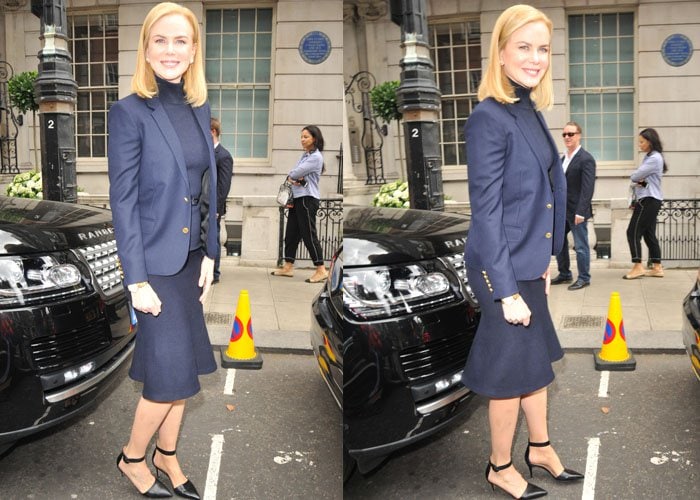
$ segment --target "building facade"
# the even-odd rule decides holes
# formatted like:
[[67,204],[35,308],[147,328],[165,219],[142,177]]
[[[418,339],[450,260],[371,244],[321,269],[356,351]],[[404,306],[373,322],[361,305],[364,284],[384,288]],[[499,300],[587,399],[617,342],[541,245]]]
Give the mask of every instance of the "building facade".
[[[544,0],[530,3],[544,11],[553,20],[552,61],[555,95],[553,108],[544,115],[562,153],[564,149],[561,132],[567,121],[576,120],[583,128],[582,145],[594,155],[598,165],[594,201],[596,229],[610,230],[616,200],[627,199],[630,173],[640,164],[642,156],[637,147],[637,135],[643,128],[654,127],[661,136],[669,169],[663,183],[664,197],[670,199],[700,199],[700,101],[695,90],[700,83],[700,56],[696,53],[700,43],[700,2],[676,0]],[[464,147],[463,126],[477,101],[477,90],[486,61],[492,28],[503,9],[520,2],[499,0],[425,0],[429,31],[430,52],[442,101],[439,119],[443,188],[448,198],[457,202],[454,206],[468,210],[467,173]],[[351,0],[344,3],[344,71],[346,83],[357,73],[365,71],[372,74],[377,84],[400,78],[401,34],[399,27],[391,22],[388,1]],[[367,204],[376,188],[366,185],[366,155],[362,155],[363,143],[357,138],[355,145],[360,154],[353,154],[345,170],[346,203]],[[406,179],[402,136],[397,123],[392,121],[387,138],[383,138],[383,167],[386,180]],[[361,113],[347,103],[351,148],[354,138],[367,137]]]
[[[342,4],[340,0],[317,0],[223,1],[202,0],[182,3],[191,9],[201,21],[203,50],[212,114],[222,121],[222,144],[234,155],[234,177],[229,198],[229,220],[242,220],[245,206],[273,207],[277,188],[301,155],[300,134],[304,125],[317,124],[324,134],[326,147],[324,153],[327,171],[321,184],[322,197],[334,196],[338,192],[343,121],[343,57]],[[75,119],[77,163],[77,180],[82,199],[108,206],[107,154],[108,136],[107,115],[111,102],[130,94],[130,80],[134,70],[140,27],[147,12],[159,2],[137,0],[64,0],[67,10],[69,46],[71,52],[74,77],[78,85]],[[30,13],[30,0],[0,0],[0,59],[9,62],[15,73],[37,69],[37,54],[41,48],[39,19]],[[34,169],[32,116],[25,116],[16,138],[20,170]]]

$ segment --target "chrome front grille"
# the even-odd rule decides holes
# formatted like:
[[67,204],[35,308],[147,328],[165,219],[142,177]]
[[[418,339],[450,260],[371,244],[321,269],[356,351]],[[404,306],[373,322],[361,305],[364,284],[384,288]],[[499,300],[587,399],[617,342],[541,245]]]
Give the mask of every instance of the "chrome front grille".
[[81,254],[87,261],[92,271],[96,278],[98,287],[107,295],[111,295],[120,290],[121,282],[121,275],[118,261],[116,240],[110,240],[110,241],[91,246],[83,247],[78,249]]
[[470,335],[455,335],[451,337],[428,341],[424,344],[402,350],[399,355],[401,367],[406,378],[411,382],[421,381],[450,374],[464,367],[469,351],[471,340]]

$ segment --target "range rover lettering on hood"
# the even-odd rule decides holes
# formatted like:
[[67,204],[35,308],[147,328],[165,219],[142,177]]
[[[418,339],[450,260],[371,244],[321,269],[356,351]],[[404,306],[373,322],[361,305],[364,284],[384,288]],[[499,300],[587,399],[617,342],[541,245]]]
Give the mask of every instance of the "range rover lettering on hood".
[[98,229],[90,231],[77,233],[78,239],[82,241],[87,241],[104,236],[109,236],[114,233],[114,229],[110,227],[108,228]]
[[464,238],[459,238],[452,240],[448,240],[444,241],[445,246],[448,248],[453,249],[457,249],[464,248],[465,243],[466,241],[466,237]]

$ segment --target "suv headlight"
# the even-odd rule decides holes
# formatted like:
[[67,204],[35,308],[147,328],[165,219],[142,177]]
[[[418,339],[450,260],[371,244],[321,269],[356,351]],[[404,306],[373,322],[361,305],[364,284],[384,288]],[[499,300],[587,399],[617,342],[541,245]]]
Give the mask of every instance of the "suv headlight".
[[459,300],[458,284],[450,281],[450,273],[439,260],[400,265],[372,267],[359,269],[345,268],[343,279],[345,309],[359,320],[393,317],[417,312]]
[[85,289],[80,271],[73,263],[69,262],[66,256],[62,254],[52,254],[39,256],[20,256],[0,257],[0,306],[9,306],[26,305],[40,299],[64,297],[80,293]]

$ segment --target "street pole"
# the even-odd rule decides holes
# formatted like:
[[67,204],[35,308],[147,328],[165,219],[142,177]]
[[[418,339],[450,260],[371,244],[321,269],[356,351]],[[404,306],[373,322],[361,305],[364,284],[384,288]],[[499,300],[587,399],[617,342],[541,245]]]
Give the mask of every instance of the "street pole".
[[64,0],[32,0],[31,5],[32,13],[41,19],[41,33],[42,47],[38,55],[38,75],[34,87],[35,95],[39,104],[42,169],[42,185],[44,199],[77,203],[76,160],[74,115],[77,93],[77,85],[72,75],[71,64],[72,60],[68,47],[67,20]]
[[439,211],[444,209],[442,178],[442,159],[439,146],[439,128],[438,113],[441,105],[440,92],[435,82],[433,71],[434,67],[429,51],[427,20],[425,12],[425,0],[391,0],[391,20],[400,26],[403,56],[400,62],[401,70],[401,82],[397,92],[397,104],[402,116],[404,131],[410,202],[411,208]]

